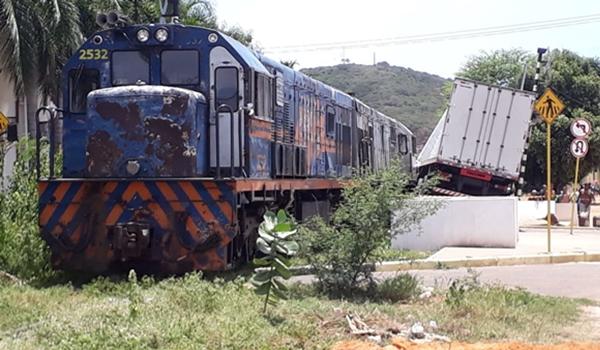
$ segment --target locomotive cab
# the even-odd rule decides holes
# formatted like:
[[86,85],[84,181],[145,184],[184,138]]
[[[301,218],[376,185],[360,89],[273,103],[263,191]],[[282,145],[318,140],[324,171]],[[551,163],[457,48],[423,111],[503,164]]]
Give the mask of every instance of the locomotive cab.
[[65,67],[65,77],[68,94],[65,98],[64,132],[63,137],[64,153],[63,176],[72,178],[91,177],[205,177],[217,175],[241,175],[244,171],[244,113],[252,114],[251,79],[258,73],[271,77],[260,62],[248,49],[229,37],[203,28],[172,24],[156,25],[152,24],[118,27],[99,32],[87,41]]

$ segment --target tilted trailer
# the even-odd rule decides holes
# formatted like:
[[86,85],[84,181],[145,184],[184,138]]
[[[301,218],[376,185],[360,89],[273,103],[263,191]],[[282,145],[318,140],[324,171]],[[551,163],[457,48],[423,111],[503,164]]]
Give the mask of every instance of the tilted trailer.
[[455,79],[449,104],[418,157],[417,164],[419,177],[423,178],[438,174],[440,181],[436,190],[440,194],[455,195],[508,195],[514,193],[521,173],[523,156],[526,151],[531,122],[533,107],[537,95],[533,92],[491,85],[463,79]]

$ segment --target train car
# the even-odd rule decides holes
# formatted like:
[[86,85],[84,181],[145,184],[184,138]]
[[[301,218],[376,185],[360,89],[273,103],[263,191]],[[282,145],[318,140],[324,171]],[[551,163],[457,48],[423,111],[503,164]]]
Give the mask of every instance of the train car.
[[192,270],[224,270],[248,261],[253,255],[257,227],[265,210],[286,206],[300,219],[317,214],[325,214],[353,169],[364,167],[379,169],[386,166],[394,156],[399,156],[411,172],[415,138],[408,128],[350,96],[255,52],[228,36],[214,30],[171,22],[162,24],[130,25],[112,12],[112,26],[92,35],[64,66],[63,83],[62,131],[56,137],[52,126],[50,138],[61,137],[63,162],[61,177],[51,175],[39,181],[39,222],[41,234],[50,247],[55,268],[100,273],[131,268],[150,273],[181,273]]

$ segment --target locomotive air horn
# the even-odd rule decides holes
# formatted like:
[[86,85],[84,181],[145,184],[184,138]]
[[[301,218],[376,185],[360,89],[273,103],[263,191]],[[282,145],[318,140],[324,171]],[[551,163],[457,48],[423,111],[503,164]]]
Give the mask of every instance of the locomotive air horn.
[[128,19],[126,16],[122,15],[115,11],[110,11],[107,15],[107,20],[110,25],[114,25],[115,26],[120,25],[124,25],[128,23]]
[[96,22],[100,27],[104,28],[106,27],[108,23],[108,19],[106,14],[102,13],[98,13],[96,16]]

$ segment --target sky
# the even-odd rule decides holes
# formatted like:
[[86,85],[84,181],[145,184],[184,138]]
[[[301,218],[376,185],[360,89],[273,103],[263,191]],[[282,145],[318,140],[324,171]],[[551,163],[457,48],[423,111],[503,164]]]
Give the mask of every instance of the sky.
[[363,0],[214,0],[219,20],[229,25],[237,25],[252,32],[256,44],[263,49],[267,56],[281,60],[296,60],[299,68],[336,65],[346,58],[352,63],[371,64],[384,61],[390,64],[439,75],[451,79],[469,57],[487,51],[498,49],[520,48],[533,52],[539,47],[568,49],[585,56],[595,57],[600,56],[600,21],[572,26],[491,36],[400,45],[375,46],[356,48],[337,48],[329,50],[283,52],[277,47],[358,41],[374,42],[372,40],[517,24],[596,14],[600,14],[600,0],[549,0],[541,1],[519,0]]

